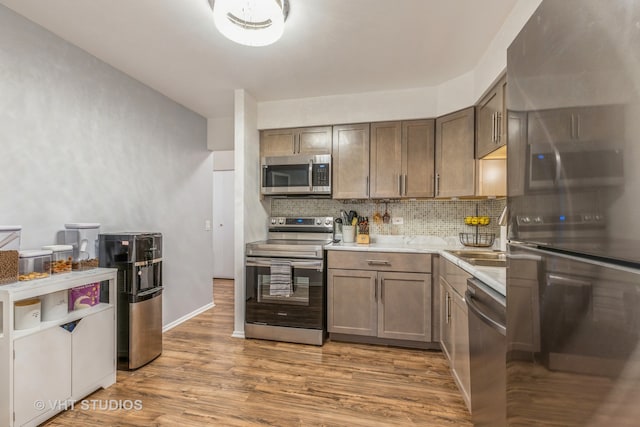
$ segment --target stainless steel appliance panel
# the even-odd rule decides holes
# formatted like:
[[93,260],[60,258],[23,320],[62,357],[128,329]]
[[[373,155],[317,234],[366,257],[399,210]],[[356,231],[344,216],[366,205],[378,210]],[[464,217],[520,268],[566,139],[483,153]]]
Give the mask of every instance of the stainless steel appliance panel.
[[129,304],[129,319],[130,325],[128,369],[135,369],[146,364],[159,356],[162,352],[162,293],[160,290],[156,295],[149,299],[139,302]]
[[497,427],[506,426],[506,371],[505,367],[506,347],[506,299],[476,279],[468,279],[465,299],[468,309],[469,342],[470,364],[470,390],[472,421],[475,427]]
[[640,139],[640,47],[640,3],[635,1],[566,0],[560,1],[544,0],[507,50],[508,163],[508,205],[511,216],[509,233],[511,240],[534,243],[540,246],[628,263],[640,263],[640,222],[636,219],[640,206],[640,151],[637,146]]
[[507,323],[509,330],[507,336],[507,412],[509,425],[618,426],[636,426],[640,415],[637,403],[640,398],[640,271],[617,265],[515,244],[509,246],[510,265],[507,271]]

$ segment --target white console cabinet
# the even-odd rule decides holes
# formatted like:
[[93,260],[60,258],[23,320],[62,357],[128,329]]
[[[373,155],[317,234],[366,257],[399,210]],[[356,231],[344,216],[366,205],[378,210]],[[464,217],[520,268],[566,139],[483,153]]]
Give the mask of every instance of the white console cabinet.
[[[101,387],[105,388],[116,382],[116,269],[97,268],[91,270],[62,274],[48,278],[0,286],[0,426],[36,426],[64,409],[66,404],[79,400]],[[39,298],[51,293],[63,291],[76,287],[98,282],[109,291],[104,293],[100,303],[91,307],[70,311],[67,315],[55,320],[45,321],[30,329],[14,330],[14,308],[16,302],[28,299]],[[75,326],[70,332],[62,327],[71,323]]]

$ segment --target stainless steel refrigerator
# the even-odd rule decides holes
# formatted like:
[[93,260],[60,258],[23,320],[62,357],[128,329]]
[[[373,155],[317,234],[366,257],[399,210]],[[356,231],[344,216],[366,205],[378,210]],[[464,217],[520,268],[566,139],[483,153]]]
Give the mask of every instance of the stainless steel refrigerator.
[[507,414],[508,426],[638,426],[640,419],[640,0],[544,0],[508,49],[507,58],[509,253],[507,275]]

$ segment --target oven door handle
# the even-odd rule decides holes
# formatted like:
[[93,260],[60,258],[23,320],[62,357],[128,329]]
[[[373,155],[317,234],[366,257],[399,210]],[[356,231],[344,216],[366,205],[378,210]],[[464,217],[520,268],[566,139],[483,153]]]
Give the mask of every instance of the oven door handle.
[[274,262],[283,261],[289,261],[292,268],[309,269],[315,269],[319,271],[323,271],[323,260],[312,260],[308,261],[298,260],[285,259],[257,258],[247,258],[244,266],[270,267]]

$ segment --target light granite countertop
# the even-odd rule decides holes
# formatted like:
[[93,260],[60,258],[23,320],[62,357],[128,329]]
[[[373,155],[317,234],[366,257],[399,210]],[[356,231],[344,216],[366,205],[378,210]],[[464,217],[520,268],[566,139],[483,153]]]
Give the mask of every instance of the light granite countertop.
[[477,250],[477,248],[466,248],[460,245],[456,238],[444,238],[429,236],[417,236],[413,237],[401,236],[373,236],[370,244],[366,245],[340,242],[327,244],[324,248],[328,250],[403,253],[426,253],[437,254],[452,262],[478,279],[502,295],[506,295],[506,267],[495,267],[475,266],[446,251],[449,250]]

